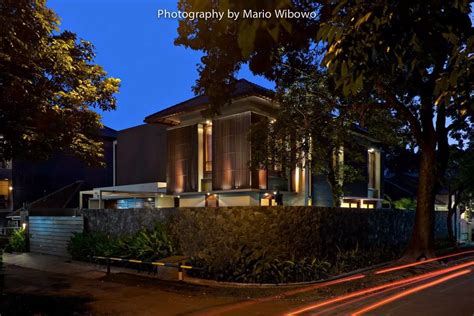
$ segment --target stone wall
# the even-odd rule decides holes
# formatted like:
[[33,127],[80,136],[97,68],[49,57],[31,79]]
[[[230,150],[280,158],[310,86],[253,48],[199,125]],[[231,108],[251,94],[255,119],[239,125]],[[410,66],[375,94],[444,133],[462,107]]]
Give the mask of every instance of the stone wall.
[[84,218],[84,230],[90,232],[102,232],[113,236],[126,235],[130,235],[135,233],[144,228],[148,229],[153,228],[155,222],[169,222],[172,217],[177,213],[177,209],[171,208],[162,208],[158,209],[85,209],[81,211]]
[[[182,208],[176,209],[83,210],[86,231],[100,231],[112,235],[131,234],[142,228],[151,228],[156,221],[169,222],[174,240],[178,242],[181,253],[188,256],[212,257],[212,260],[228,260],[239,253],[242,247],[255,251],[264,252],[270,257],[326,256],[335,252],[337,247],[342,250],[359,249],[380,249],[388,247],[398,249],[406,245],[410,236],[414,221],[414,211],[396,210],[340,209],[336,208],[280,206],[274,207]],[[446,212],[436,212],[436,238],[446,237]]]

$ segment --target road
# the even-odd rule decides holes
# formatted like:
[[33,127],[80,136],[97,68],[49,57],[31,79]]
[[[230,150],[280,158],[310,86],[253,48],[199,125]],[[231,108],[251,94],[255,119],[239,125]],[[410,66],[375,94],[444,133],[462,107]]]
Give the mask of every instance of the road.
[[439,316],[449,315],[464,316],[462,315],[470,316],[474,315],[474,273],[472,269],[461,270],[422,281],[400,286],[395,288],[390,288],[377,292],[345,300],[332,304],[328,304],[324,306],[317,306],[325,302],[324,300],[296,308],[288,315],[351,315],[355,316],[362,315],[392,315],[417,316],[422,315]]
[[0,305],[0,315],[25,314],[49,314],[56,315],[81,314],[104,315],[353,315],[462,315],[474,316],[474,257],[445,265],[433,264],[426,267],[412,268],[380,275],[369,274],[356,276],[329,284],[319,284],[300,287],[263,289],[221,288],[181,284],[122,274],[114,274],[110,277],[86,277],[79,274],[70,275],[6,265],[4,269],[4,285]]

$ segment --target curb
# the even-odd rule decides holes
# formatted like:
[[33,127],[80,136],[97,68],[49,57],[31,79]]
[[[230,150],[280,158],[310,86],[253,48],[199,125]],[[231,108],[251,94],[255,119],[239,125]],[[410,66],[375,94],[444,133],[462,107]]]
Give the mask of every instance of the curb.
[[300,282],[288,283],[263,283],[259,284],[255,283],[248,283],[226,282],[197,278],[187,276],[182,282],[195,285],[212,286],[216,287],[237,288],[270,288],[291,287],[295,287],[323,283],[340,279],[351,276],[368,271],[386,266],[396,261],[387,262],[359,269],[348,272],[332,277],[318,280],[314,281]]

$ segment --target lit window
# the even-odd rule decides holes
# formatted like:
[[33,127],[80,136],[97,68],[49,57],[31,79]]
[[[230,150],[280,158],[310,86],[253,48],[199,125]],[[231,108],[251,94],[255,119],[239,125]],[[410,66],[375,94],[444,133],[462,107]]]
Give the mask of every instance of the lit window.
[[204,126],[204,171],[207,172],[211,172],[212,170],[212,124],[208,124]]

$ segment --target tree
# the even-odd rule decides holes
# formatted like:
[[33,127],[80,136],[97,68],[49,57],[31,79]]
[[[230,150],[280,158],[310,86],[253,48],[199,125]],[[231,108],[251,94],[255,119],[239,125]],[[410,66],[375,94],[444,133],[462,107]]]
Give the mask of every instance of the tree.
[[94,64],[94,49],[91,43],[81,39],[69,31],[59,32],[59,17],[45,6],[45,0],[3,0],[0,5],[0,135],[2,139],[0,147],[0,161],[4,162],[14,158],[46,158],[54,151],[68,151],[90,163],[100,163],[103,153],[102,143],[98,134],[101,127],[100,115],[92,109],[97,108],[106,111],[115,109],[116,103],[114,93],[118,92],[120,80],[108,76],[101,66]]
[[397,115],[407,121],[420,151],[420,168],[415,225],[406,257],[411,258],[429,257],[433,255],[434,245],[434,201],[438,182],[444,175],[449,157],[448,137],[450,133],[466,135],[465,131],[472,128],[472,115],[473,61],[472,57],[474,36],[469,16],[470,6],[469,1],[450,2],[436,1],[401,2],[385,1],[376,1],[356,3],[349,1],[339,1],[328,15],[319,32],[320,38],[326,42],[328,49],[323,61],[345,94],[356,93],[365,85],[373,86],[382,106],[395,110]]
[[[324,176],[331,190],[333,206],[340,206],[341,198],[344,194],[344,185],[360,179],[361,175],[359,166],[364,160],[364,152],[373,145],[362,136],[361,131],[366,136],[377,139],[384,139],[386,143],[392,144],[398,140],[394,132],[399,128],[400,123],[388,118],[379,112],[386,110],[371,110],[368,116],[365,108],[363,113],[351,111],[350,102],[333,92],[327,73],[321,70],[310,55],[306,53],[305,57],[306,70],[303,71],[287,64],[281,65],[278,76],[275,100],[280,105],[274,114],[274,119],[270,122],[263,120],[252,128],[250,136],[251,143],[257,145],[252,148],[252,161],[249,165],[272,169],[275,165],[283,166],[286,175],[297,166],[308,172],[307,177]],[[357,102],[366,104],[373,102],[368,98],[358,98]],[[262,146],[262,139],[266,139],[268,143]],[[379,118],[387,118],[382,122]]]
[[[180,21],[178,43],[205,52],[196,91],[213,94],[222,78],[226,78],[227,84],[243,62],[248,62],[252,72],[274,79],[279,64],[292,60],[303,50],[324,48],[321,66],[326,68],[337,89],[345,96],[356,95],[369,89],[376,102],[369,107],[384,108],[406,123],[420,153],[420,170],[415,221],[413,232],[405,258],[415,259],[434,256],[434,203],[436,189],[445,172],[449,157],[448,142],[449,136],[467,140],[467,131],[472,130],[473,102],[473,30],[469,16],[471,10],[469,1],[392,1],[384,0],[296,1],[276,1],[272,9],[283,7],[293,11],[314,11],[319,13],[317,19],[260,20],[255,22],[249,19],[234,21]],[[271,4],[264,2],[226,0],[225,6],[238,11],[242,7],[258,10]],[[181,8],[190,9],[206,6],[206,9],[221,9],[215,2],[207,3],[197,0],[180,0]],[[221,68],[217,66],[225,56],[225,67]],[[215,75],[213,83],[209,74]]]

